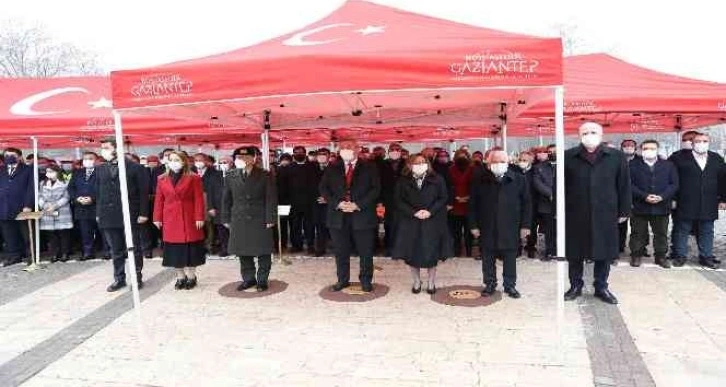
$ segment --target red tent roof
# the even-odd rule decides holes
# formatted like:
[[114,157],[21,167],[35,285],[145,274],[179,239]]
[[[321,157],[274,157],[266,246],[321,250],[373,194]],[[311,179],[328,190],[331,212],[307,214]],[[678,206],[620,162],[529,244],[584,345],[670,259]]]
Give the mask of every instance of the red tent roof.
[[[565,91],[565,114],[573,125],[584,119],[594,119],[605,123],[620,131],[653,131],[710,125],[721,122],[726,116],[726,84],[692,79],[659,72],[631,64],[606,54],[592,54],[565,58],[564,67]],[[547,98],[525,111],[521,116],[532,117],[554,117],[553,98]]]
[[[429,17],[359,0],[351,0],[325,18],[296,32],[249,47],[214,56],[174,63],[154,68],[112,72],[114,107],[119,108],[144,108],[183,104],[169,110],[180,116],[201,118],[215,116],[235,125],[259,125],[262,110],[272,110],[273,129],[360,126],[374,126],[384,120],[387,124],[438,125],[441,119],[428,120],[421,117],[441,115],[446,116],[448,125],[459,126],[456,114],[474,105],[479,109],[489,103],[487,114],[475,117],[478,123],[496,119],[499,101],[515,102],[526,99],[528,87],[561,85],[561,39],[545,39],[487,29]],[[500,89],[484,91],[491,88],[522,88],[518,92]]]

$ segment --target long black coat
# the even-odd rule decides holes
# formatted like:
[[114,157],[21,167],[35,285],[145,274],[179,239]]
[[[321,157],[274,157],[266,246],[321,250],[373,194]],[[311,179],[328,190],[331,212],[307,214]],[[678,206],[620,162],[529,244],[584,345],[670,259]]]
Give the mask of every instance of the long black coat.
[[270,173],[258,167],[254,167],[247,178],[243,177],[242,170],[236,169],[229,171],[226,176],[222,202],[221,215],[222,223],[230,225],[230,233],[228,251],[231,255],[244,256],[256,256],[272,254],[274,245],[272,228],[267,228],[266,224],[277,224],[277,195],[275,183]]
[[215,224],[222,224],[221,214],[222,204],[222,199],[224,187],[224,180],[222,172],[208,168],[203,178],[203,186],[206,198],[206,206],[208,211],[213,209],[217,211],[217,216],[212,219]]
[[398,160],[394,162],[393,160],[384,160],[379,166],[379,170],[381,182],[381,192],[379,200],[385,207],[393,213],[395,213],[395,192],[398,180],[402,175],[406,162],[403,160]]
[[535,197],[534,212],[541,214],[553,214],[555,211],[556,183],[556,174],[555,165],[549,161],[536,164],[533,168],[532,187],[537,193]]
[[[96,213],[99,229],[124,228],[118,170],[118,164],[114,162],[107,162],[96,167],[96,190],[97,194]],[[131,223],[135,224],[139,216],[150,218],[149,183],[149,175],[147,169],[139,164],[126,160],[127,172],[128,200],[130,209]]]
[[671,158],[678,172],[679,186],[676,199],[677,203],[675,214],[675,218],[686,220],[716,220],[718,216],[718,203],[726,201],[724,189],[724,161],[718,154],[709,151],[706,167],[703,172],[691,152],[684,152],[678,157]]
[[[352,225],[355,230],[364,230],[375,229],[378,225],[376,206],[380,193],[380,179],[376,165],[372,163],[358,160],[354,170],[352,183],[350,189],[350,198],[361,210],[352,213]],[[346,193],[345,168],[343,162],[337,162],[326,169],[320,184],[320,192],[328,204],[327,225],[329,229],[342,229],[344,212],[336,208],[344,200]]]
[[317,164],[308,162],[300,164],[294,162],[287,167],[286,172],[279,175],[278,179],[279,189],[284,192],[283,195],[289,199],[291,207],[291,213],[312,214],[313,207],[318,196],[318,190],[319,182]]
[[[74,220],[94,220],[96,217],[96,183],[97,177],[95,169],[88,179],[86,179],[86,168],[82,168],[73,172],[71,179],[68,185],[68,189],[70,197],[74,210]],[[87,205],[80,204],[77,200],[80,197],[90,197],[92,200],[91,204]]]
[[568,259],[575,260],[590,258],[597,260],[612,260],[618,256],[618,217],[629,217],[631,212],[632,198],[629,170],[626,158],[621,151],[603,146],[597,148],[594,164],[587,160],[585,155],[587,151],[581,145],[567,150],[565,154],[566,228],[566,252]]
[[[642,158],[635,158],[629,162],[629,166],[631,179],[631,185],[633,196],[633,208],[632,213],[635,215],[670,215],[672,205],[672,201],[679,187],[679,181],[677,171],[672,162],[665,160],[657,160],[652,170]],[[646,202],[647,196],[652,194],[657,195],[663,198],[661,202],[654,204]]]
[[[393,256],[397,258],[404,258],[409,265],[420,268],[428,268],[436,266],[438,261],[453,256],[453,244],[448,232],[447,214],[446,207],[448,200],[448,190],[442,177],[437,174],[426,174],[420,191],[412,175],[401,177],[396,185],[395,198],[399,232],[397,232],[393,252]],[[422,221],[413,215],[420,210],[426,210],[431,213],[431,217]]]
[[515,250],[521,245],[520,230],[531,228],[531,194],[526,178],[520,173],[510,168],[499,182],[489,170],[478,169],[473,176],[469,206],[468,219],[471,229],[479,229],[481,234],[480,244],[484,251]]

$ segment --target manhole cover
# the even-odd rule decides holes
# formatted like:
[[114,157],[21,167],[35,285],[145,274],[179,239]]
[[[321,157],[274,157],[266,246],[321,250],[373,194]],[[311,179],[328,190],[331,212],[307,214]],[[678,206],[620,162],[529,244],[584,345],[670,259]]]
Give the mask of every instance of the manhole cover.
[[241,283],[240,281],[227,284],[220,288],[218,292],[221,296],[236,298],[260,298],[283,292],[288,288],[288,284],[286,282],[275,280],[270,280],[268,284],[269,286],[268,290],[259,293],[255,287],[242,291],[238,291],[237,288]]
[[349,287],[344,289],[339,292],[334,292],[330,289],[330,285],[322,289],[319,293],[320,297],[326,300],[337,302],[364,302],[371,301],[384,296],[389,292],[390,288],[386,285],[374,283],[372,292],[363,292],[360,283],[352,283]]
[[489,297],[485,297],[481,296],[482,286],[459,285],[457,286],[451,286],[444,288],[439,288],[437,292],[430,298],[435,302],[446,305],[453,306],[477,307],[487,306],[502,299],[501,293],[497,292],[493,295]]
[[449,292],[449,296],[452,298],[462,300],[472,300],[477,299],[481,297],[480,291],[476,291],[468,289],[457,289]]

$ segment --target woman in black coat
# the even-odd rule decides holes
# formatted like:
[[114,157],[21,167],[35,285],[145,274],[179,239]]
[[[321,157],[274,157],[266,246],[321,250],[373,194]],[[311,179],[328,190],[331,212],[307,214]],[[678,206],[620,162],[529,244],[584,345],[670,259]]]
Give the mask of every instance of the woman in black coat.
[[419,154],[414,156],[396,185],[395,198],[395,204],[399,219],[397,236],[393,252],[394,258],[403,258],[410,267],[413,279],[412,293],[416,294],[421,291],[420,268],[428,268],[428,282],[427,293],[434,294],[436,290],[435,283],[437,262],[453,255],[453,250],[448,233],[446,206],[448,202],[448,191],[443,178],[435,173],[424,156]]

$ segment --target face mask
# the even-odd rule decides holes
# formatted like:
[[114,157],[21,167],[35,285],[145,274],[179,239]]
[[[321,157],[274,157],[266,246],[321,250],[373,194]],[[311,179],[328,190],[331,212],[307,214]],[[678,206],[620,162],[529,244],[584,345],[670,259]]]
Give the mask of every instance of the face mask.
[[162,165],[164,165],[168,164],[169,160],[168,161],[168,156],[164,156],[161,160]]
[[583,136],[582,137],[582,144],[587,148],[594,148],[601,144],[602,140],[602,136],[599,134],[587,134]]
[[13,155],[6,155],[4,158],[5,164],[10,165],[18,164],[17,163],[17,156]]
[[348,162],[353,160],[355,156],[355,154],[353,150],[347,149],[342,149],[344,150],[340,150],[340,156],[343,161]]
[[179,172],[182,168],[182,163],[178,161],[170,161],[167,166],[174,172]]
[[220,171],[225,171],[225,172],[229,170],[229,164],[225,163],[226,164],[219,164],[218,166]]
[[140,159],[140,164],[143,166],[147,166],[148,164],[147,160],[143,159],[141,161]]
[[548,160],[548,153],[537,153],[537,155],[536,156],[538,161],[543,162],[547,160]]
[[243,160],[238,159],[234,161],[235,167],[238,169],[245,169],[247,165],[247,163]]
[[687,150],[692,150],[693,148],[693,143],[690,141],[683,141],[681,147],[682,149]]
[[629,147],[625,147],[627,148],[623,148],[622,150],[626,155],[631,156],[635,154],[635,148]]
[[306,160],[306,156],[305,155],[297,154],[293,156],[293,157],[295,161],[301,163],[305,161]]
[[95,161],[93,160],[83,160],[83,167],[86,168],[93,168],[95,164]]
[[509,164],[501,162],[503,163],[494,163],[490,164],[490,169],[495,176],[500,177],[504,175],[508,170],[508,165]]
[[701,142],[693,144],[693,148],[694,152],[701,154],[707,153],[709,149],[709,143],[707,142]]
[[658,155],[657,150],[653,150],[647,149],[649,150],[643,150],[642,153],[643,158],[647,160],[652,160],[656,159]]
[[389,154],[389,158],[392,160],[399,160],[401,157],[401,152],[399,151],[390,151]]
[[327,156],[317,156],[317,162],[320,164],[325,164],[329,161],[328,160]]
[[194,165],[197,169],[197,170],[201,170],[205,168],[206,166],[207,165],[203,162],[195,162]]
[[518,165],[522,170],[527,170],[528,168],[529,170],[530,164],[529,162],[519,162]]
[[426,164],[414,164],[412,167],[412,171],[414,175],[419,176],[425,174],[428,169],[428,165]]
[[316,157],[314,156],[308,156],[308,158],[307,158],[309,162],[314,162],[316,161]]
[[67,172],[72,170],[73,169],[73,165],[71,164],[62,164],[62,169]]
[[101,151],[101,155],[105,160],[110,161],[114,159],[114,157],[115,151],[108,149],[102,149]]
[[53,172],[46,172],[46,177],[51,180],[56,180],[57,178],[57,174],[54,170]]

